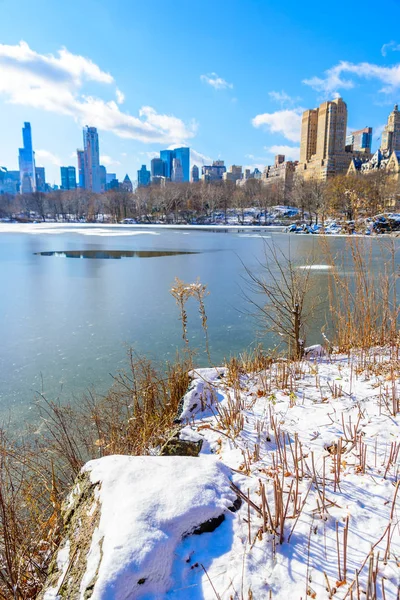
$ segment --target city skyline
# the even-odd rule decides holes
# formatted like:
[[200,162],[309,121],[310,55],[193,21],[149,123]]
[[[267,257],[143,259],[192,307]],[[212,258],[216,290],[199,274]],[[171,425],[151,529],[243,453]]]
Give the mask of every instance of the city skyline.
[[[192,162],[199,166],[221,158],[227,163],[254,167],[273,163],[275,154],[284,154],[291,160],[299,158],[300,121],[303,110],[334,98],[337,93],[345,97],[349,112],[349,129],[356,131],[368,126],[374,128],[373,150],[377,148],[388,110],[398,100],[400,89],[399,40],[396,25],[400,7],[390,0],[376,15],[366,43],[364,28],[354,28],[348,36],[347,20],[358,15],[357,7],[350,6],[346,20],[311,1],[306,10],[291,0],[284,6],[251,0],[244,6],[235,0],[207,21],[207,27],[200,27],[182,0],[178,0],[172,11],[158,0],[153,6],[158,21],[149,18],[148,8],[118,0],[115,6],[69,3],[70,14],[80,15],[74,24],[64,21],[61,6],[48,11],[46,0],[41,0],[33,7],[23,0],[17,5],[5,0],[2,4],[3,33],[0,48],[0,67],[2,75],[0,86],[0,165],[7,165],[12,170],[19,169],[13,148],[20,147],[20,124],[27,120],[33,128],[37,164],[44,166],[49,183],[59,182],[59,167],[72,164],[71,157],[84,125],[96,126],[102,139],[100,162],[122,181],[126,173],[133,174],[164,148],[192,147]],[[203,7],[205,15],[212,10],[212,4],[207,0]],[[176,64],[176,48],[185,48]],[[326,23],[329,15],[330,28],[326,38]],[[145,61],[136,60],[145,50]],[[159,68],[159,56],[163,56],[163,67]],[[391,20],[384,17],[390,10]]]

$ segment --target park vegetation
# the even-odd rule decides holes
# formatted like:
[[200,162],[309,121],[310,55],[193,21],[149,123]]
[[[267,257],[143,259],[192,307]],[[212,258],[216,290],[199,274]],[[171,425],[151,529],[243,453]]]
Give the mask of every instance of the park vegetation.
[[66,191],[58,190],[47,193],[37,192],[25,195],[0,195],[0,218],[16,218],[20,220],[48,220],[100,222],[106,217],[110,222],[117,223],[125,219],[132,219],[141,223],[153,223],[157,222],[176,223],[206,222],[214,218],[217,212],[226,223],[230,209],[234,210],[239,221],[243,221],[246,209],[253,207],[257,209],[258,217],[254,221],[260,225],[266,223],[272,207],[279,205],[289,205],[299,208],[300,218],[310,223],[324,223],[327,217],[349,220],[395,210],[398,202],[398,184],[393,175],[382,171],[375,171],[367,175],[339,175],[325,182],[317,180],[308,180],[296,175],[291,185],[285,187],[282,180],[266,184],[262,180],[250,179],[240,186],[230,181],[186,183],[168,182],[164,185],[153,185],[138,188],[132,193],[122,189],[115,189],[99,194],[80,189]]

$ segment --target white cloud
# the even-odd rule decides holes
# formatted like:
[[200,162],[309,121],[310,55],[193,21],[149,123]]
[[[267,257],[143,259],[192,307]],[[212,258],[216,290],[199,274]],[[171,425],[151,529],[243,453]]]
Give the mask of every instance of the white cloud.
[[39,149],[35,151],[35,161],[38,166],[40,164],[38,163],[51,164],[57,166],[61,166],[62,162],[60,158],[56,155],[46,150],[43,150]]
[[300,147],[294,147],[286,145],[274,145],[272,146],[264,148],[267,152],[275,156],[276,155],[281,154],[285,155],[286,160],[299,160],[300,152]]
[[105,166],[120,165],[121,163],[117,160],[116,160],[111,157],[107,155],[101,155],[100,158],[100,164],[104,165]]
[[233,89],[233,84],[227,82],[227,81],[220,77],[215,73],[211,73],[209,74],[200,76],[201,81],[213,87],[217,90],[228,89]]
[[24,42],[14,46],[0,43],[0,93],[11,103],[35,108],[72,117],[81,125],[89,124],[103,130],[111,132],[122,138],[135,139],[146,143],[181,144],[195,135],[197,124],[193,121],[187,125],[180,119],[172,115],[159,114],[153,107],[142,107],[137,117],[121,111],[115,100],[106,101],[83,92],[84,85],[93,81],[109,85],[115,85],[113,77],[87,58],[73,54],[64,48],[58,51],[58,56],[51,55],[42,55],[34,51]]
[[282,90],[281,92],[273,91],[269,92],[268,94],[272,100],[273,100],[281,104],[282,106],[287,105],[293,105],[302,100],[298,97],[292,97]]
[[208,165],[212,164],[213,160],[212,158],[197,151],[191,148],[190,151],[190,160],[192,165],[195,164],[198,166]]
[[393,41],[392,41],[388,43],[387,43],[382,46],[381,51],[382,56],[386,57],[387,53],[388,50],[393,51],[400,51],[400,44],[397,43]]
[[353,80],[349,78],[343,78],[344,73],[351,74],[359,78],[372,79],[376,79],[385,85],[380,91],[383,93],[390,93],[400,86],[400,64],[388,67],[381,66],[366,62],[357,64],[345,61],[341,61],[339,64],[325,71],[324,77],[313,77],[302,82],[310,86],[317,91],[322,92],[328,95],[338,95],[338,89],[352,89],[355,85]]
[[117,103],[122,105],[125,100],[125,96],[122,91],[117,88],[116,91],[116,95]]
[[271,133],[280,133],[287,139],[294,142],[298,142],[300,139],[301,117],[304,109],[300,107],[292,109],[286,109],[270,113],[266,113],[258,115],[252,119],[252,125],[256,128],[265,126],[269,129]]

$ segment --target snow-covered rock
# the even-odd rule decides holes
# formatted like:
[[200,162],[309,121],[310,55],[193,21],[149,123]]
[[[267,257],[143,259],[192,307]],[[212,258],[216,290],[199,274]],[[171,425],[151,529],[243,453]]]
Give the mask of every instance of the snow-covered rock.
[[[172,583],[172,570],[177,548],[187,536],[205,531],[211,531],[223,522],[238,499],[230,486],[229,469],[213,456],[194,457],[155,457],[109,456],[87,463],[83,470],[96,490],[93,502],[98,504],[100,515],[88,552],[78,591],[76,584],[68,590],[68,577],[66,561],[74,562],[74,541],[70,540],[69,558],[62,548],[63,561],[57,560],[57,568],[61,574],[57,579],[57,585],[45,593],[44,600],[54,600],[58,598],[104,600],[163,599]],[[191,569],[188,558],[187,569]]]

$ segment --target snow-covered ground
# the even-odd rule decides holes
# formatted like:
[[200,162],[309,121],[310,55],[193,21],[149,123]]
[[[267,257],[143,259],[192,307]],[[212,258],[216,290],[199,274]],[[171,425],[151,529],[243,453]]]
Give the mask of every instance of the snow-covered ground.
[[[371,351],[371,355],[325,357],[317,347],[300,364],[281,361],[250,375],[225,368],[197,370],[183,404],[181,439],[203,442],[200,457],[109,457],[87,464],[92,482],[100,482],[101,519],[92,544],[83,581],[88,582],[97,574],[92,600],[167,599],[185,600],[276,599],[397,599],[400,592],[400,417],[398,413],[399,360],[385,352]],[[194,535],[193,528],[220,515],[225,516],[215,531]],[[229,510],[238,494],[243,502],[237,511]]]

